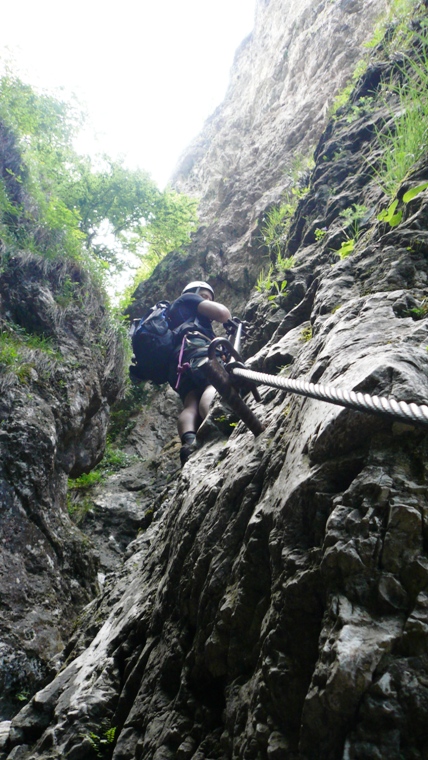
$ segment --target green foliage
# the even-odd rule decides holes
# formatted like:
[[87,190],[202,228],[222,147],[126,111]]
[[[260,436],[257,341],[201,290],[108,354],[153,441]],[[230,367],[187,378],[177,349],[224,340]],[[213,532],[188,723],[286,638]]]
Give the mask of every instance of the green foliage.
[[273,281],[273,277],[274,269],[272,264],[266,272],[262,269],[257,279],[255,287],[258,292],[263,293],[271,290]]
[[424,318],[428,316],[428,299],[423,299],[419,307],[415,307],[409,310],[409,315],[413,317],[416,321]]
[[55,361],[62,361],[61,354],[54,349],[51,339],[41,335],[27,333],[24,328],[14,324],[14,326],[0,332],[0,372],[13,372],[19,381],[23,383],[27,383],[33,369],[38,369],[38,357],[40,354]]
[[[9,72],[0,79],[0,120],[15,140],[19,153],[22,157],[21,162],[8,170],[9,176],[22,186],[33,202],[24,204],[23,199],[15,196],[5,203],[5,198],[8,194],[8,183],[4,184],[0,200],[2,230],[10,243],[15,241],[31,250],[52,254],[64,251],[74,257],[78,256],[83,236],[78,227],[78,219],[73,209],[68,207],[58,190],[61,186],[71,166],[75,163],[72,141],[82,123],[82,116],[75,107],[43,93],[39,93]],[[11,215],[10,203],[14,207]]]
[[303,198],[308,194],[309,190],[309,186],[304,187],[300,187],[294,186],[296,187],[292,187],[291,192],[292,196],[293,196],[298,200],[302,199]]
[[104,476],[103,473],[98,470],[92,470],[91,472],[83,474],[77,478],[73,479],[69,479],[69,485],[73,490],[77,490],[86,491],[88,490],[102,481]]
[[95,472],[108,475],[130,466],[139,460],[135,455],[131,455],[113,445],[109,439],[108,441],[103,458],[99,464],[98,464]]
[[395,195],[405,177],[415,164],[425,153],[428,141],[427,120],[428,113],[422,113],[417,105],[403,103],[401,115],[395,120],[393,128],[377,133],[383,153],[381,165],[377,173],[377,178],[384,192],[391,197]]
[[403,199],[404,203],[408,203],[412,200],[417,197],[428,188],[428,182],[424,182],[410,189],[403,195]]
[[23,690],[23,691],[16,694],[15,699],[19,702],[26,702],[29,700],[30,694],[29,690]]
[[297,154],[292,157],[290,165],[284,171],[289,175],[290,185],[283,193],[281,204],[271,207],[264,217],[261,231],[264,244],[268,247],[271,260],[275,262],[275,268],[280,276],[279,281],[273,278],[274,268],[272,264],[267,272],[262,270],[257,281],[256,288],[260,292],[277,291],[269,295],[269,300],[274,301],[280,295],[285,295],[286,282],[283,278],[284,273],[293,267],[295,261],[294,257],[283,257],[281,251],[299,201],[309,192],[308,177],[315,164],[312,156]]
[[276,281],[272,281],[272,288],[276,291],[268,296],[268,301],[273,302],[280,296],[285,296],[286,294],[287,280],[280,281],[282,282]]
[[76,492],[72,491],[67,493],[67,510],[70,517],[76,525],[80,525],[84,520],[86,516],[95,506],[89,496],[79,494],[78,496]]
[[315,161],[312,155],[298,153],[293,155],[289,171],[292,182],[292,186],[299,191],[303,191],[303,195],[307,193],[307,188],[300,188],[299,185],[303,177],[315,167]]
[[79,214],[81,228],[85,234],[86,246],[91,247],[97,256],[109,263],[119,264],[129,253],[142,258],[141,278],[149,275],[159,261],[170,251],[179,249],[189,242],[191,232],[196,228],[196,214],[197,202],[168,189],[163,192],[159,190],[146,172],[126,169],[121,162],[115,162],[104,157],[102,170],[94,172],[88,164],[82,165],[81,181],[67,187],[67,196]]
[[[366,59],[362,58],[357,63],[354,69],[349,82],[347,84],[338,94],[334,99],[332,107],[330,110],[331,115],[335,118],[335,115],[339,109],[344,107],[349,101],[355,85],[358,80],[366,71],[368,63]],[[352,121],[360,115],[359,113],[355,114],[350,120]],[[362,98],[361,101],[371,100],[371,98]],[[355,108],[360,108],[357,104]],[[364,103],[360,105],[363,107]]]
[[[143,265],[151,273],[156,265],[160,262],[167,252],[174,250],[179,250],[189,243],[190,235],[196,228],[197,222],[197,208],[198,202],[167,188],[159,199],[157,204],[156,213],[150,225],[138,227],[136,237],[134,238],[135,252],[144,255]],[[147,254],[140,250],[142,242],[148,246]]]
[[306,176],[314,166],[314,161],[312,157],[303,156],[298,154],[294,156],[290,167],[286,170],[289,175],[290,181],[290,187],[283,192],[283,199],[280,204],[272,207],[265,215],[261,231],[264,242],[273,253],[281,258],[281,246],[289,228],[299,200],[305,197],[309,190],[309,186],[302,186]]
[[388,223],[391,227],[395,227],[399,225],[401,221],[402,217],[402,210],[396,211],[398,204],[398,198],[393,203],[389,205],[388,209],[382,211],[376,216],[379,221]]
[[345,231],[351,231],[352,238],[350,237],[354,242],[359,238],[361,223],[363,222],[368,210],[366,206],[358,204],[353,204],[352,206],[347,208],[340,212],[339,216],[345,220]]
[[14,340],[10,338],[9,334],[2,332],[0,335],[0,365],[4,365],[6,367],[13,367],[19,359],[19,348]]
[[367,207],[356,203],[341,211],[339,215],[345,222],[345,228],[344,228],[348,238],[348,246],[342,242],[342,252],[346,257],[354,248],[354,244],[358,239],[361,233],[360,227],[368,211]]
[[118,471],[135,463],[138,459],[136,456],[130,455],[114,446],[110,441],[108,441],[103,458],[99,464],[91,471],[83,474],[77,478],[68,480],[67,504],[68,513],[76,524],[82,523],[88,512],[94,508],[92,497],[92,492],[95,487],[104,481],[106,477]]
[[359,98],[357,102],[351,105],[348,113],[345,120],[349,123],[352,123],[363,115],[367,114],[372,108],[374,103],[374,98],[370,96],[364,96]]
[[10,153],[5,179],[0,180],[0,232],[6,243],[50,256],[65,255],[85,262],[97,262],[98,270],[108,267],[118,269],[124,266],[132,253],[146,260],[149,271],[167,252],[180,248],[188,242],[196,224],[196,202],[169,189],[161,192],[145,171],[128,170],[121,161],[114,161],[104,156],[94,165],[89,158],[77,154],[73,147],[73,139],[83,123],[83,115],[75,105],[34,89],[9,72],[0,81],[0,122],[16,146]]
[[103,481],[105,477],[133,464],[138,459],[134,456],[130,455],[114,446],[108,440],[102,461],[90,472],[83,474],[77,478],[73,479],[69,479],[69,489],[73,491],[87,491],[91,489],[96,485]]
[[[399,202],[396,198],[389,206],[388,208],[383,210],[377,215],[377,219],[388,224],[392,229],[401,223],[403,214],[402,209],[396,210]],[[428,188],[428,182],[424,182],[408,190],[403,196],[403,202],[406,204],[417,197]]]
[[[288,230],[299,199],[305,196],[310,188],[299,188],[296,184],[286,194],[287,200],[278,205],[271,208],[264,218],[264,224],[262,228],[263,241],[269,248],[271,253],[275,254],[275,267],[272,263],[267,270],[262,269],[258,277],[255,287],[259,292],[268,294],[267,299],[274,305],[279,296],[286,296],[287,282],[284,277],[284,273],[295,265],[295,256],[283,257],[281,253],[281,245]],[[308,168],[309,163],[305,161],[305,168]],[[279,275],[277,280],[274,276],[275,272]],[[300,159],[298,167],[302,166]],[[299,171],[295,166],[295,172]]]
[[352,92],[354,88],[354,84],[350,82],[347,86],[342,89],[334,99],[332,109],[331,107],[330,113],[334,118],[337,111],[345,106],[349,101]]
[[323,228],[316,228],[314,231],[315,240],[318,242],[322,240],[325,236],[327,233],[327,228],[325,227]]
[[263,270],[260,273],[255,287],[259,292],[269,294],[266,299],[270,302],[274,303],[278,297],[286,295],[287,280],[279,281],[273,279],[274,269],[272,264],[267,271]]
[[295,256],[286,257],[282,257],[280,253],[278,253],[276,259],[276,269],[280,272],[284,272],[292,269],[295,263]]
[[[393,0],[390,4],[389,11],[376,26],[373,36],[368,42],[364,43],[364,47],[371,49],[382,42],[390,55],[403,46],[407,46],[410,39],[410,34],[407,28],[407,24],[415,4],[415,0]],[[356,63],[356,65],[350,80],[335,98],[330,112],[334,119],[337,111],[348,104],[356,83],[366,72],[369,60],[367,54]],[[371,108],[372,102],[371,96],[364,96],[355,104],[350,107],[350,111],[346,117],[347,122],[351,122]],[[393,33],[386,37],[385,33],[392,23],[395,27]]]
[[[396,116],[391,112],[390,123],[377,131],[377,137],[382,153],[381,163],[375,167],[375,175],[384,192],[392,198],[396,194],[401,184],[418,161],[426,155],[428,144],[428,56],[426,30],[423,35],[419,35],[419,43],[420,49],[415,58],[407,58],[405,67],[400,68],[400,81],[396,84],[390,82],[384,94],[387,100],[393,95],[399,104]],[[416,195],[423,191],[414,189]]]
[[355,239],[349,237],[349,239],[341,243],[341,248],[337,252],[340,258],[343,259],[350,255],[353,251],[355,246]]
[[111,757],[111,755],[116,736],[117,727],[106,727],[104,723],[100,730],[100,735],[94,732],[90,732],[88,736],[89,742],[95,751],[97,758],[106,758]]
[[68,275],[61,280],[59,291],[55,295],[55,299],[58,304],[64,308],[65,308],[75,301],[76,297],[78,298],[79,283],[75,281]]
[[77,525],[83,522],[88,512],[93,509],[93,505],[90,494],[91,490],[103,480],[104,476],[102,472],[93,469],[91,472],[82,474],[80,477],[68,480],[67,505],[67,509],[70,516]]
[[354,234],[356,236],[359,230],[361,221],[363,220],[368,210],[366,206],[357,204],[353,204],[353,205],[345,209],[340,212],[339,216],[344,219],[347,227],[351,226]]
[[292,216],[295,210],[295,205],[289,202],[284,202],[270,209],[265,216],[262,231],[263,240],[270,250],[279,255],[281,254],[280,245],[283,237],[288,230]]
[[[415,6],[415,0],[393,0],[390,4],[389,13],[376,25],[372,37],[364,45],[364,47],[371,49],[377,46],[382,42],[388,54],[394,53],[403,42],[403,40],[408,40],[409,35],[406,25]],[[392,25],[395,27],[392,34],[385,36],[386,32]]]
[[360,229],[360,225],[368,211],[366,207],[358,204],[354,204],[340,212],[339,216],[344,219],[345,223],[344,231],[347,239],[341,243],[341,248],[335,252],[339,255],[340,259],[344,259],[352,253],[355,247],[355,244],[361,234]]
[[300,340],[304,342],[308,342],[312,339],[313,335],[313,333],[312,326],[308,326],[304,328],[303,328],[300,335]]

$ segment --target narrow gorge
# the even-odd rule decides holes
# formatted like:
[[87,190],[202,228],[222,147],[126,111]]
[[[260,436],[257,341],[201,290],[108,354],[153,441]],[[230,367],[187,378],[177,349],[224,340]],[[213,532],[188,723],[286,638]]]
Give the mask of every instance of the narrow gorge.
[[[1,531],[0,760],[229,760],[426,760],[428,753],[428,580],[427,428],[260,386],[261,401],[244,398],[266,428],[256,438],[217,397],[198,433],[198,450],[181,470],[175,422],[180,404],[171,388],[135,387],[132,411],[121,417],[127,359],[101,289],[79,265],[21,250],[12,254],[2,242],[0,268],[0,327],[49,337],[49,351],[27,343],[25,364],[0,366]],[[226,96],[181,158],[172,180],[176,189],[199,199],[199,226],[186,250],[171,252],[137,288],[127,316],[134,319],[160,298],[174,299],[189,280],[207,279],[233,314],[252,325],[241,350],[249,368],[424,405],[428,403],[428,181],[426,77],[428,12],[425,2],[374,0],[258,0],[254,30],[237,51]],[[93,487],[78,520],[67,502],[67,480],[92,471],[102,458],[112,413],[125,464]],[[20,159],[8,131],[0,131],[0,169],[7,192],[24,208],[28,203],[10,170]],[[421,128],[418,154],[398,141],[412,117]]]

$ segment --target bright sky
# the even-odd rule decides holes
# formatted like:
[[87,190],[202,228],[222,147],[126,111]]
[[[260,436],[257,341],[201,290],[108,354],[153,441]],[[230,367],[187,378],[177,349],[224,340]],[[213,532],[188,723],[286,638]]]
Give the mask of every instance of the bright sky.
[[19,71],[26,81],[48,89],[64,87],[66,92],[74,92],[86,108],[97,137],[97,145],[86,135],[78,145],[82,152],[105,152],[114,157],[125,155],[128,166],[146,169],[161,187],[167,183],[183,150],[200,131],[205,120],[224,98],[235,50],[253,28],[256,0],[123,0],[111,4],[102,0],[76,0],[71,3],[54,0],[22,0],[3,4],[1,14],[0,37],[0,57],[7,47],[19,65]]

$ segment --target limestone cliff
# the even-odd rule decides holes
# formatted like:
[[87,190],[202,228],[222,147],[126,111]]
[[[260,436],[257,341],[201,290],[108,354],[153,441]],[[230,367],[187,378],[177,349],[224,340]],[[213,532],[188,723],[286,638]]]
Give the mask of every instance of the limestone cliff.
[[[102,293],[78,264],[64,259],[50,260],[30,252],[17,252],[2,242],[0,253],[0,453],[1,532],[0,677],[0,713],[2,719],[12,716],[20,706],[52,673],[52,660],[65,646],[79,611],[98,591],[96,557],[88,539],[70,520],[66,500],[68,476],[76,477],[89,471],[103,455],[111,403],[118,397],[123,385],[123,347],[111,325]],[[10,166],[10,145],[2,154],[6,167]]]
[[[133,433],[133,442],[144,456],[142,441],[149,431],[150,455],[120,482],[124,492],[142,487],[155,518],[127,547],[123,565],[108,576],[103,592],[88,606],[66,650],[64,667],[4,729],[4,758],[89,760],[98,756],[120,760],[306,759],[373,758],[415,759],[427,757],[428,673],[427,649],[428,601],[426,430],[263,387],[261,403],[246,399],[267,426],[257,439],[217,404],[198,433],[200,447],[180,474],[172,468],[157,482],[154,475],[171,461],[170,429],[163,420],[157,432],[149,409]],[[238,54],[231,90],[205,132],[182,165],[175,181],[202,194],[206,226],[198,232],[186,258],[173,253],[158,269],[151,283],[138,289],[139,308],[165,285],[170,296],[186,278],[204,275],[255,326],[245,348],[252,367],[425,404],[428,396],[427,233],[428,196],[425,188],[404,203],[403,192],[428,181],[428,163],[424,155],[399,187],[394,224],[390,204],[375,175],[385,145],[380,136],[403,110],[395,90],[382,85],[412,77],[412,61],[422,47],[427,20],[425,4],[415,5],[414,18],[402,26],[403,36],[388,28],[350,97],[334,118],[314,126],[313,111],[307,125],[308,143],[319,136],[313,169],[290,224],[278,242],[282,258],[291,258],[277,280],[246,298],[269,251],[260,232],[267,207],[280,197],[288,181],[276,167],[288,166],[291,144],[281,132],[304,112],[280,121],[277,94],[288,100],[273,72],[287,79],[288,66],[276,69],[270,62],[303,59],[300,43],[310,37],[327,56],[311,69],[320,83],[311,93],[314,99],[331,70],[335,86],[341,77],[327,42],[345,35],[344,18],[352,18],[357,40],[346,37],[350,60],[358,59],[361,43],[384,4],[349,2],[291,4],[260,0],[255,33]],[[229,154],[227,122],[234,124],[233,93],[243,97],[237,73],[248,82],[253,74],[254,116],[264,154],[275,156],[269,173],[264,161],[246,153],[245,171],[233,166],[237,139],[248,140],[247,130],[232,129]],[[218,198],[219,154],[227,156],[235,192]],[[267,39],[273,41],[265,57],[259,47]],[[242,61],[258,61],[250,76]],[[272,79],[274,94],[269,102],[267,79]],[[173,403],[169,394],[156,408]],[[247,202],[245,188],[257,188]]]
[[209,279],[214,286],[218,297],[240,312],[250,294],[261,268],[269,260],[260,230],[265,210],[280,200],[285,190],[307,175],[308,161],[326,124],[328,112],[335,97],[347,81],[365,50],[364,43],[370,36],[377,21],[390,5],[386,0],[344,0],[329,2],[269,0],[258,2],[254,32],[242,44],[236,55],[229,88],[225,100],[208,120],[201,134],[186,150],[175,172],[173,183],[177,188],[200,198],[201,225],[186,258],[169,259],[167,267],[160,267],[150,282],[139,287],[133,314],[154,297],[176,297],[178,289],[190,279]]

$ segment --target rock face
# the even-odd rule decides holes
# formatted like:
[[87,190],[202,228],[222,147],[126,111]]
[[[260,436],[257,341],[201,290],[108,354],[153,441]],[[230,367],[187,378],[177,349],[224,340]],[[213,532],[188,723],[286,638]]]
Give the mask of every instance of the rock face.
[[[217,403],[198,432],[200,447],[180,473],[149,496],[154,520],[127,547],[123,568],[108,577],[102,594],[89,605],[68,648],[63,670],[32,698],[1,735],[7,760],[87,760],[100,756],[123,760],[266,760],[330,760],[366,758],[422,759],[427,757],[428,673],[427,430],[262,387],[260,403],[246,399],[267,426],[257,439]],[[428,161],[423,158],[398,191],[401,222],[395,227],[376,217],[390,203],[379,186],[371,165],[379,153],[379,130],[401,107],[392,95],[387,109],[380,86],[396,73],[405,76],[402,59],[390,45],[379,46],[347,105],[328,124],[319,141],[308,192],[301,197],[287,235],[281,242],[282,256],[292,256],[285,289],[257,293],[240,309],[255,325],[245,349],[254,368],[419,403],[428,403],[427,235],[428,195],[424,190],[405,205],[402,192],[428,179]],[[274,35],[278,2],[259,2],[258,35]],[[186,260],[171,255],[153,281],[153,289],[185,273]],[[413,54],[426,25],[426,9],[420,6],[413,21],[406,53]],[[361,7],[355,2],[316,4],[325,13],[343,14]],[[208,273],[202,262],[191,249],[188,262],[191,273]],[[200,172],[211,185],[209,163],[200,155]],[[352,234],[353,250],[346,258],[337,253]],[[267,198],[269,187],[265,177],[259,197]],[[279,187],[273,175],[272,198]],[[134,472],[128,484],[143,476]],[[154,462],[156,443],[150,436]],[[134,445],[142,445],[137,430]]]
[[[125,555],[128,544],[151,523],[154,514],[153,501],[178,475],[180,470],[178,457],[180,445],[175,421],[181,407],[177,394],[171,389],[161,393],[152,384],[146,384],[143,395],[144,401],[132,420],[132,430],[125,437],[124,452],[130,457],[130,463],[105,478],[83,498],[82,516],[77,519],[79,526],[90,539],[96,548],[99,558],[101,575],[115,571]],[[77,516],[82,501],[78,497],[75,504]],[[85,501],[90,503],[90,509],[85,509]]]
[[199,197],[201,224],[186,258],[170,257],[167,266],[161,266],[148,283],[141,284],[137,291],[133,316],[154,299],[177,297],[180,288],[193,279],[209,279],[218,296],[240,312],[250,294],[261,268],[269,264],[269,256],[261,232],[264,212],[273,204],[279,203],[285,191],[307,176],[310,156],[327,122],[328,112],[336,95],[348,80],[365,49],[362,44],[371,36],[375,23],[390,4],[385,0],[344,0],[340,2],[305,0],[270,0],[266,2],[260,0],[257,5],[255,28],[237,52],[226,99],[208,120],[201,134],[186,150],[173,177],[173,183],[178,189]]
[[0,525],[2,548],[1,560],[0,655],[0,714],[3,719],[11,716],[51,671],[50,661],[64,647],[78,612],[97,592],[97,560],[87,537],[73,525],[67,511],[66,497],[68,476],[76,477],[90,470],[101,458],[104,448],[110,405],[120,392],[123,381],[123,349],[109,323],[101,295],[78,265],[61,261],[50,261],[32,254],[11,253],[4,245],[1,255],[0,278],[0,361],[0,484],[2,511]]

